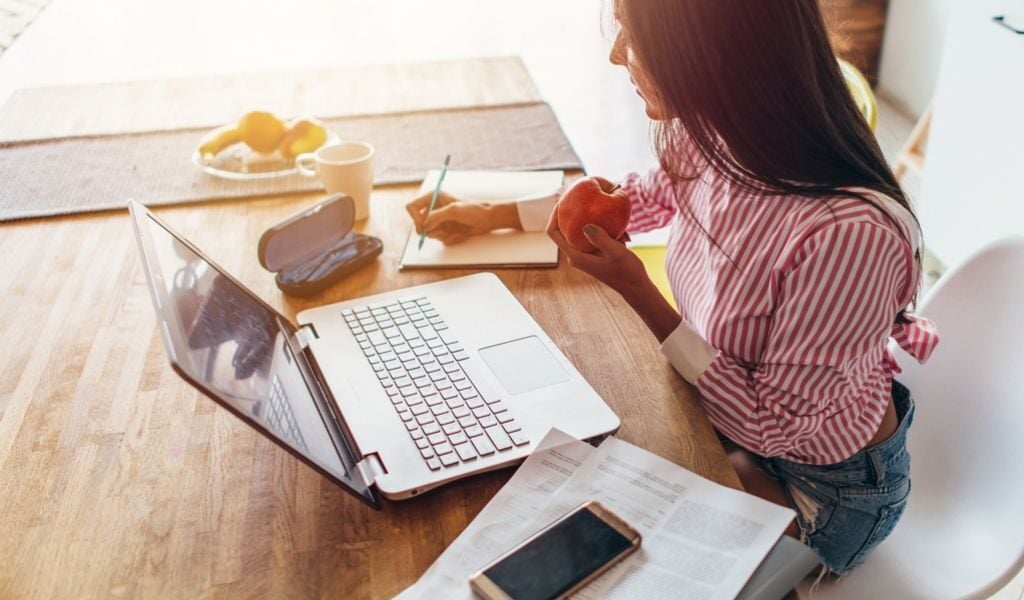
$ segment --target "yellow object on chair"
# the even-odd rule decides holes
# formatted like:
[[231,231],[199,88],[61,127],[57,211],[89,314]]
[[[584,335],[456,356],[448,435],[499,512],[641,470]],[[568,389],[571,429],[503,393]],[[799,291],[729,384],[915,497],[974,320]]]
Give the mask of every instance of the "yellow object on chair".
[[677,308],[668,278],[665,265],[666,257],[666,247],[662,245],[660,246],[643,246],[631,248],[641,260],[645,267],[646,272],[661,293],[675,309]]
[[841,71],[856,104],[872,131],[876,129],[878,112],[875,96],[869,83],[862,73],[852,64],[842,59],[838,59]]

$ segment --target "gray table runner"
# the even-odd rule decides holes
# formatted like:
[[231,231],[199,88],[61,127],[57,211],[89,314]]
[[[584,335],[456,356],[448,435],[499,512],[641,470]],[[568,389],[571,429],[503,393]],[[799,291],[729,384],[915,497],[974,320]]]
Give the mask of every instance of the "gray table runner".
[[[23,142],[0,143],[0,221],[124,208],[130,197],[152,206],[315,191],[322,188],[317,180],[299,175],[256,181],[232,181],[206,174],[191,162],[191,155],[206,129],[183,130],[80,137]],[[419,182],[428,170],[439,166],[446,154],[452,154],[452,168],[463,170],[509,170],[582,169],[582,164],[561,129],[551,108],[545,102],[501,106],[413,112],[325,119],[325,124],[343,140],[363,140],[375,146],[375,185]]]

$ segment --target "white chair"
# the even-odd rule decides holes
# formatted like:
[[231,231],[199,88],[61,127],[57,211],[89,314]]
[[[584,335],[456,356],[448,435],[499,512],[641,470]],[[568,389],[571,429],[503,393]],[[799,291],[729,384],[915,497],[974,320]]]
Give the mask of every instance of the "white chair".
[[1014,236],[988,245],[942,278],[921,304],[918,312],[936,322],[942,339],[928,363],[922,366],[901,351],[895,352],[903,371],[897,378],[910,388],[916,405],[915,420],[907,437],[912,463],[912,488],[907,509],[891,536],[876,548],[863,565],[837,582],[823,582],[811,596],[807,580],[797,592],[801,598],[825,599],[987,598],[1009,583],[1024,566],[1024,237]]

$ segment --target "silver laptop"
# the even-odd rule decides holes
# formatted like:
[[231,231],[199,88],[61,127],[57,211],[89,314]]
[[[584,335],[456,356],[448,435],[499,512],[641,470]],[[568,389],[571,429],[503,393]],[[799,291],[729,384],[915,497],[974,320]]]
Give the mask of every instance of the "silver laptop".
[[482,273],[305,310],[295,326],[138,203],[132,202],[130,208],[162,336],[172,367],[181,377],[326,477],[377,508],[381,497],[405,499],[450,481],[521,461],[552,426],[581,439],[599,439],[617,430],[620,421],[494,274]]

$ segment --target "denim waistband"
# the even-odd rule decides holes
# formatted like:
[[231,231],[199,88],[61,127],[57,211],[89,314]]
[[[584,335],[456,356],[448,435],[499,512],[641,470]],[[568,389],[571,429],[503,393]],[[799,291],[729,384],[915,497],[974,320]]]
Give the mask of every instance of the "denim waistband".
[[884,479],[885,473],[888,468],[904,460],[907,432],[913,420],[914,412],[914,404],[908,389],[898,381],[893,380],[892,389],[892,397],[898,421],[897,429],[885,440],[875,445],[860,451],[841,462],[829,465],[816,465],[797,463],[780,458],[768,459],[774,468],[786,470],[811,477],[822,477],[834,481],[857,481],[874,480],[879,483]]

